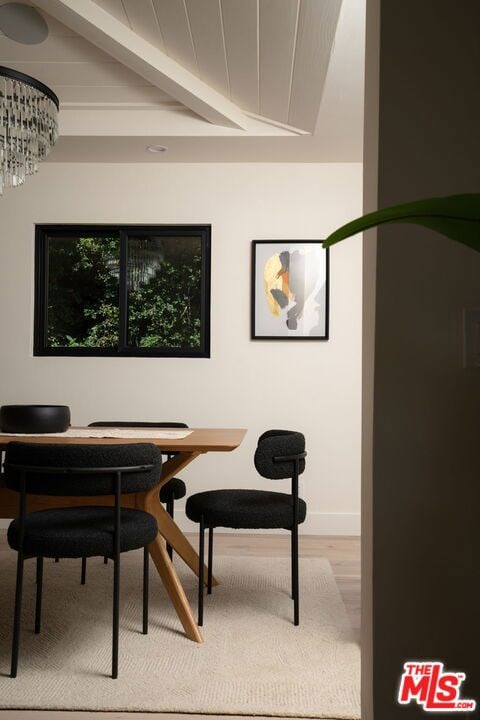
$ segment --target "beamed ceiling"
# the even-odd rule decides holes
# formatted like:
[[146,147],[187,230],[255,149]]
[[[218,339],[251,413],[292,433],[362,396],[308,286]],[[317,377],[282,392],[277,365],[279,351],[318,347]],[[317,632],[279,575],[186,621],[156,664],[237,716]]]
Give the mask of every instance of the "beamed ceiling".
[[[41,44],[25,45],[0,34],[0,63],[32,75],[53,88],[61,100],[60,139],[51,156],[52,161],[174,162],[203,161],[361,161],[362,150],[364,31],[365,0],[276,0],[35,0],[32,4],[45,18],[50,35]],[[161,157],[146,152],[146,145],[163,144],[169,148]]]

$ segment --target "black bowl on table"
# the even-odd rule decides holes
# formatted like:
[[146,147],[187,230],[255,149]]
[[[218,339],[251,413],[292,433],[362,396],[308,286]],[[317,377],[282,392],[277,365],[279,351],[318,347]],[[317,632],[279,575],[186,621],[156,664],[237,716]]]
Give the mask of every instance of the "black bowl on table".
[[29,434],[58,433],[65,432],[70,425],[71,416],[69,407],[58,405],[5,405],[0,407],[0,430],[5,433],[24,433]]

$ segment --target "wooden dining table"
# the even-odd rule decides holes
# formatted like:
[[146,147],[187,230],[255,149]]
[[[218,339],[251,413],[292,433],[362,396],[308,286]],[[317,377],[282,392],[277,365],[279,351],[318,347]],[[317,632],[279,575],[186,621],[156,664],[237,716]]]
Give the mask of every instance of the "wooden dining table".
[[[142,437],[139,428],[132,428],[132,437],[124,437],[128,428],[122,427],[122,438],[88,437],[72,437],[32,435],[25,436],[11,435],[0,435],[0,453],[4,452],[9,442],[16,441],[39,443],[83,444],[117,444],[143,442],[152,443],[161,449],[162,453],[170,457],[162,464],[162,471],[157,484],[148,491],[123,496],[122,504],[127,507],[134,507],[145,510],[156,517],[159,531],[156,539],[149,547],[150,554],[184,629],[186,636],[193,641],[201,643],[203,639],[182,585],[166,549],[167,542],[197,576],[200,572],[198,555],[186,536],[166,511],[159,498],[160,488],[198,457],[209,452],[231,452],[240,445],[246,433],[245,429],[224,429],[202,428],[192,429],[187,437]],[[112,504],[112,498],[107,496],[90,498],[58,497],[31,495],[28,501],[28,510],[32,511],[55,507],[80,504]],[[12,518],[18,515],[18,494],[0,483],[0,518]],[[203,575],[206,584],[207,576],[205,567]],[[84,431],[88,428],[76,428]],[[218,584],[214,577],[213,584]]]

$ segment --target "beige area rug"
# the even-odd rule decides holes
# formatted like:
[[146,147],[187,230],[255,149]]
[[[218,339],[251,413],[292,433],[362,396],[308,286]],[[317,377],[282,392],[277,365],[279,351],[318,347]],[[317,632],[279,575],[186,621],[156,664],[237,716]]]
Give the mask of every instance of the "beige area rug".
[[[86,586],[80,586],[80,561],[45,562],[42,633],[33,635],[35,560],[26,562],[23,625],[18,679],[9,679],[10,650],[16,554],[11,552],[0,554],[0,709],[52,709],[260,715],[360,719],[360,654],[328,561],[308,558],[300,561],[301,591],[301,626],[292,626],[293,604],[289,595],[289,560],[249,557],[217,557],[214,571],[221,584],[205,600],[204,644],[196,644],[186,639],[152,564],[151,568],[150,627],[148,636],[141,635],[141,594],[142,554],[135,552],[122,555],[122,595],[119,680],[109,679],[111,656],[111,614],[112,562],[105,566],[100,558],[89,559]],[[175,563],[193,606],[196,601],[196,580],[177,557]]]

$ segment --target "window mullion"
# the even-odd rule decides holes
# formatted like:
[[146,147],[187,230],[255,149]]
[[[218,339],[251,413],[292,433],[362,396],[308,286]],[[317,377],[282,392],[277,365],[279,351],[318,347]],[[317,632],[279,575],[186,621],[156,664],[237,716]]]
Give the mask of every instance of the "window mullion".
[[120,262],[119,285],[119,351],[125,351],[128,346],[128,293],[127,274],[128,252],[128,237],[126,231],[120,230]]

